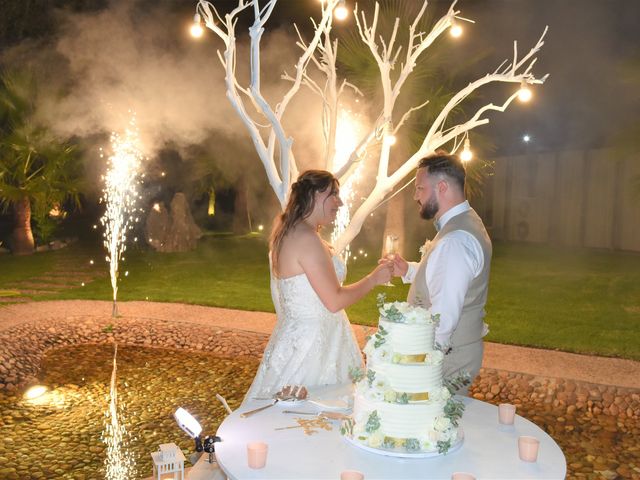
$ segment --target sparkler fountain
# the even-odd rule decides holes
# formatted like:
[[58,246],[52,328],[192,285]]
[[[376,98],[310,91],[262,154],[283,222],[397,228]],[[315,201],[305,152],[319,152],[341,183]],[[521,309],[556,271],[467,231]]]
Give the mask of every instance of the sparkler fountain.
[[[362,125],[353,117],[348,110],[341,109],[338,115],[336,134],[334,164],[337,171],[348,161],[351,154],[357,147],[358,140],[362,134]],[[355,196],[355,187],[360,178],[363,162],[360,162],[355,171],[340,188],[340,192],[343,204],[338,211],[331,236],[331,242],[333,245],[347,227],[350,221],[350,212]],[[343,261],[346,263],[350,256],[350,247],[348,244],[342,252]]]
[[[109,156],[107,173],[103,177],[104,184],[102,201],[107,205],[101,221],[104,229],[104,244],[108,253],[106,259],[109,264],[110,276],[113,293],[112,317],[118,317],[117,300],[119,263],[126,248],[127,233],[139,219],[135,215],[138,210],[136,203],[139,197],[138,188],[140,181],[140,168],[143,157],[139,145],[137,125],[133,115],[123,136],[112,132],[111,139],[112,154]],[[135,465],[133,459],[125,447],[128,436],[125,426],[119,422],[117,383],[116,379],[117,369],[117,344],[114,345],[113,367],[110,386],[110,400],[109,407],[105,415],[107,423],[101,439],[107,444],[107,456],[105,460],[105,479],[126,480],[135,476]]]
[[108,253],[106,259],[109,264],[110,276],[113,293],[113,302],[112,317],[117,317],[118,266],[126,249],[127,232],[133,228],[133,223],[139,219],[134,215],[137,211],[136,202],[138,198],[139,174],[142,156],[139,146],[139,139],[134,115],[122,137],[116,133],[111,134],[111,144],[113,152],[108,161],[108,171],[103,177],[104,184],[102,201],[106,202],[106,209],[101,221],[105,229],[104,234],[104,244]]

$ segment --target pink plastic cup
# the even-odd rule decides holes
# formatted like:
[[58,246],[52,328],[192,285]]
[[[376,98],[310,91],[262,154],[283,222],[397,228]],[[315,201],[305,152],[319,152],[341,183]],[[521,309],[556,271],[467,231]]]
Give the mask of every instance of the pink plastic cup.
[[266,463],[268,449],[268,445],[263,442],[251,442],[247,444],[248,466],[253,469],[260,469],[265,467]]
[[501,403],[498,407],[498,415],[499,423],[505,425],[513,425],[516,411],[516,406],[511,404],[505,403]]
[[536,462],[537,460],[539,448],[539,441],[537,438],[530,436],[520,436],[518,439],[518,444],[519,456],[520,460],[527,462]]
[[364,475],[362,472],[354,470],[346,470],[340,473],[340,480],[364,480]]
[[463,472],[456,472],[452,474],[451,479],[452,480],[476,480],[476,477],[469,473]]

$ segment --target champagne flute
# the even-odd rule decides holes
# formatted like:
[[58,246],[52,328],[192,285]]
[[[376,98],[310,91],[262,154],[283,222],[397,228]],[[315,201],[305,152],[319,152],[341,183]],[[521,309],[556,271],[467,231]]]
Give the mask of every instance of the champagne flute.
[[[392,233],[386,235],[385,239],[384,254],[385,258],[391,261],[393,261],[397,252],[398,247],[398,243],[399,237]],[[392,282],[390,281],[382,285],[386,286],[394,286]]]

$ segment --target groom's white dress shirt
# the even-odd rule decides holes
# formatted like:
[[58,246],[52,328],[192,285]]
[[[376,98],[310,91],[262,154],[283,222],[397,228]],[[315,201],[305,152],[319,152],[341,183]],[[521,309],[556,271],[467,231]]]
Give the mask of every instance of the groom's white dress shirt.
[[[482,272],[484,265],[484,255],[479,242],[474,236],[464,230],[454,230],[443,237],[430,254],[425,272],[431,303],[431,310],[440,313],[440,322],[436,332],[436,340],[440,345],[447,346],[460,318],[465,296],[471,281]],[[452,218],[471,209],[467,200],[446,211],[434,224],[438,232]],[[418,268],[419,262],[408,262],[408,272],[402,277],[403,283],[412,283]],[[484,336],[488,331],[485,324]]]

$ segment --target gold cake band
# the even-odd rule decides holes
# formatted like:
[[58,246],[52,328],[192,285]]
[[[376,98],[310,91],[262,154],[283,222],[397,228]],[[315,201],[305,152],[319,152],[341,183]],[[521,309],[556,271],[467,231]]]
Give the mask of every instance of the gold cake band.
[[418,354],[408,355],[400,354],[399,359],[397,363],[402,363],[400,364],[409,363],[424,363],[426,356],[426,354]]
[[[396,403],[398,398],[405,395],[408,402],[429,400],[429,392],[417,392],[413,393],[403,392],[395,392],[395,401],[390,403]],[[389,401],[388,399],[385,400]]]

